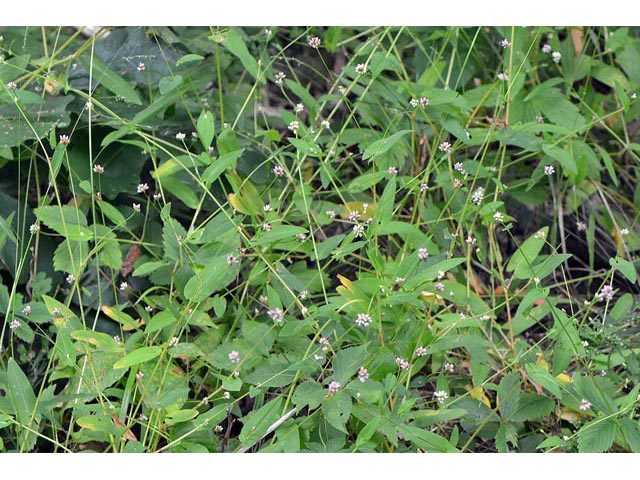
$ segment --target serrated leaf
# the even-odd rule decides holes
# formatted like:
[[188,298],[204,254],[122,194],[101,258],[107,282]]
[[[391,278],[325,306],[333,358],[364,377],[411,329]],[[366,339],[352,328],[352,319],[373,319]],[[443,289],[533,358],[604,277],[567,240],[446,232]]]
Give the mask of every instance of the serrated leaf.
[[578,432],[578,447],[580,453],[601,453],[607,451],[612,445],[614,441],[616,433],[616,425],[614,419],[597,419],[584,425]]
[[322,405],[322,411],[325,418],[333,427],[345,433],[348,433],[345,426],[352,412],[352,401],[350,396],[343,391],[339,391],[329,397]]
[[93,237],[93,231],[87,227],[87,220],[84,214],[78,209],[66,205],[64,206],[46,206],[34,209],[34,213],[40,221],[58,233],[70,240],[79,241],[90,241]]
[[538,420],[543,418],[551,413],[555,408],[555,402],[550,398],[535,394],[525,392],[521,394],[518,406],[511,418],[513,422]]
[[306,406],[308,406],[309,410],[313,410],[320,406],[324,397],[327,393],[321,384],[314,381],[306,381],[301,383],[297,386],[292,399],[294,404],[299,411]]
[[365,361],[367,354],[366,346],[364,345],[354,347],[349,347],[339,351],[334,357],[332,363],[334,374],[334,379],[339,383],[343,385],[349,381]]

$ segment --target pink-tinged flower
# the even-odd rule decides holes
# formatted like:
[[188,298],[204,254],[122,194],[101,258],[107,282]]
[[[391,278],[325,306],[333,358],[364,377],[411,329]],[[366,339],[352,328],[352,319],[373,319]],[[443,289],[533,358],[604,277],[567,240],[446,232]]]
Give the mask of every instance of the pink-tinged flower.
[[418,256],[420,260],[424,260],[425,261],[429,258],[429,254],[427,249],[424,247],[420,247],[418,250]]
[[360,367],[357,373],[358,375],[358,379],[359,381],[364,383],[368,378],[369,380],[369,373],[367,369],[363,367]]
[[604,300],[611,301],[613,298],[614,294],[614,290],[612,286],[610,285],[605,285],[597,295],[597,296],[600,301]]
[[554,169],[553,165],[545,165],[544,170],[544,174],[548,176],[550,176],[554,174],[555,172],[555,167]]
[[445,141],[438,146],[438,148],[439,150],[448,154],[451,154],[452,150],[452,146],[449,142]]
[[340,383],[336,381],[333,381],[329,383],[328,388],[330,393],[332,394],[338,392],[341,387],[341,385]]
[[509,40],[505,38],[506,39],[502,39],[499,43],[500,47],[502,47],[504,50],[512,45],[510,41]]
[[321,39],[320,38],[316,36],[313,36],[308,38],[308,42],[309,46],[315,49],[318,49],[321,43]]
[[544,44],[542,48],[541,49],[542,53],[548,54],[552,52],[552,47],[548,44]]
[[588,400],[584,399],[582,399],[579,408],[582,411],[586,411],[590,409],[592,405]]
[[409,370],[410,366],[410,363],[401,357],[396,357],[396,359],[395,360],[397,365],[403,370]]
[[226,261],[229,266],[234,265],[239,263],[238,259],[232,254],[229,254],[227,257]]
[[284,79],[286,78],[286,74],[285,74],[282,72],[277,72],[275,76],[276,79],[275,82],[278,85],[283,85]]
[[234,350],[228,354],[228,358],[231,363],[239,363],[240,359],[240,355],[238,351]]
[[93,168],[93,172],[97,174],[103,174],[105,170],[103,166],[99,164],[95,164]]
[[422,357],[426,355],[427,353],[427,349],[423,346],[419,346],[417,347],[416,348],[414,354],[417,357]]
[[137,71],[141,71],[139,72],[145,71],[146,68],[145,63],[141,62],[139,62],[137,66]]
[[275,308],[267,311],[268,316],[276,323],[281,323],[283,320],[283,311],[279,308]]
[[284,168],[282,166],[278,165],[276,165],[272,170],[275,176],[280,177],[284,176],[285,172]]
[[21,326],[20,322],[16,319],[15,318],[10,322],[9,327],[12,330],[14,330],[20,327]]
[[70,143],[70,139],[68,135],[64,134],[63,134],[59,136],[59,142],[65,145],[67,145]]
[[147,183],[139,183],[137,187],[137,193],[144,193],[148,191],[150,187],[149,186]]

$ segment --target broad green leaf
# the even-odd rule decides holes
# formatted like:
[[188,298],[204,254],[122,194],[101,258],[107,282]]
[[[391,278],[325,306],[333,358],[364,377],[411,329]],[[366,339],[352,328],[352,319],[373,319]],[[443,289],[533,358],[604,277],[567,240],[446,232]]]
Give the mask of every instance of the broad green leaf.
[[351,414],[352,408],[352,401],[350,396],[344,391],[339,391],[331,395],[322,405],[322,411],[325,418],[331,425],[342,432],[347,433],[346,424]]
[[164,421],[168,425],[174,425],[178,423],[185,422],[193,419],[198,416],[199,413],[198,410],[192,409],[186,409],[182,410],[179,410],[170,414],[166,416]]
[[343,386],[354,376],[357,371],[363,364],[367,356],[367,352],[365,344],[355,347],[350,347],[340,350],[334,357],[332,363],[334,374],[334,379]]
[[266,432],[268,428],[280,418],[282,411],[283,397],[279,396],[256,410],[253,410],[241,419],[243,427],[239,435],[239,440],[242,445],[247,447],[251,446],[259,440]]
[[614,441],[616,433],[616,424],[614,419],[596,419],[584,425],[578,432],[578,447],[580,453],[599,453],[606,452],[612,445]]
[[410,414],[410,418],[414,420],[412,424],[418,427],[422,428],[457,419],[464,416],[468,413],[465,409],[457,408],[452,408],[448,409],[426,410],[418,410]]
[[530,270],[530,267],[542,249],[545,244],[548,232],[548,227],[544,227],[526,240],[513,255],[507,265],[506,270],[509,272],[521,273],[526,270]]
[[609,264],[616,270],[624,275],[631,283],[635,283],[637,278],[637,273],[634,264],[625,259],[619,257],[609,258]]
[[398,431],[409,441],[416,447],[427,453],[451,453],[459,451],[448,440],[428,430],[409,425],[407,426],[399,426]]
[[540,420],[554,411],[556,405],[553,400],[547,397],[525,392],[521,394],[517,410],[513,414],[510,419],[515,422]]
[[98,201],[97,203],[101,210],[104,215],[112,222],[117,226],[124,225],[126,224],[126,220],[124,216],[117,208],[110,204],[105,201]]
[[632,420],[628,418],[619,419],[620,430],[630,449],[634,453],[640,453],[640,429],[637,421]]
[[200,55],[196,54],[191,53],[193,54],[188,54],[183,56],[176,62],[176,66],[180,66],[186,63],[196,62],[200,62],[206,58]]
[[295,240],[297,235],[301,234],[305,235],[309,232],[305,228],[291,225],[279,225],[273,227],[270,231],[263,233],[258,240],[253,243],[257,246],[266,245],[275,243],[282,240]]
[[177,89],[182,85],[184,81],[183,77],[180,75],[176,75],[174,76],[170,76],[164,77],[160,80],[159,85],[159,90],[161,95],[165,95]]
[[80,56],[79,60],[84,69],[88,72],[91,71],[94,83],[99,83],[116,95],[135,105],[141,105],[142,103],[139,95],[130,82],[127,81],[115,72],[98,56],[95,55],[90,58],[86,56]]
[[150,274],[158,269],[162,267],[167,266],[167,263],[163,261],[153,261],[149,262],[146,262],[136,267],[132,275],[135,276],[146,276]]
[[297,386],[292,399],[294,404],[298,409],[299,411],[307,405],[311,411],[319,407],[327,393],[326,389],[320,384],[312,380],[301,382],[298,386]]
[[207,186],[210,186],[213,182],[217,180],[224,171],[230,168],[235,168],[239,157],[244,153],[244,149],[234,151],[224,154],[218,158],[213,160],[211,165],[202,173],[202,179]]
[[[40,420],[40,415],[36,406],[36,397],[28,378],[13,358],[9,358],[7,368],[6,378],[7,386],[6,394],[12,409],[11,413],[15,415],[15,420],[24,427],[28,427],[34,430],[38,430],[37,426]],[[23,428],[18,430],[19,447],[21,451],[30,451],[35,444],[37,438],[36,435]]]
[[544,369],[541,366],[533,364],[528,364],[524,367],[532,380],[540,385],[552,394],[558,398],[562,398],[561,384],[559,380]]
[[90,330],[78,330],[71,332],[70,336],[74,339],[83,342],[88,343],[94,346],[99,350],[110,351],[121,351],[123,347],[115,342],[114,337],[105,333]]
[[[224,34],[222,44],[235,56],[239,59],[244,67],[251,75],[254,79],[259,80],[259,68],[258,63],[250,53],[238,29],[234,28],[230,28],[228,32]],[[261,83],[264,83],[264,79],[261,79]]]
[[141,347],[129,353],[119,360],[114,363],[113,368],[116,369],[123,369],[149,361],[159,356],[162,352],[162,347],[158,346],[149,346],[147,347]]
[[87,220],[84,214],[78,209],[66,205],[64,206],[45,206],[34,209],[34,212],[40,221],[58,233],[70,240],[79,241],[90,241],[93,237],[93,231],[87,227]]
[[513,370],[503,377],[499,385],[497,402],[499,411],[501,416],[504,420],[510,420],[518,408],[520,399],[520,374]]
[[376,431],[382,422],[382,416],[376,415],[368,422],[366,424],[359,433],[355,445],[356,447],[360,447],[370,439],[376,432]]
[[373,157],[384,154],[392,148],[396,143],[400,141],[403,137],[412,132],[411,130],[403,130],[388,137],[378,140],[374,142],[366,148],[363,154],[363,160],[367,160]]
[[175,324],[178,321],[171,310],[163,310],[154,315],[149,321],[145,329],[145,333],[154,333],[168,326]]
[[215,135],[215,121],[213,113],[211,111],[203,110],[200,115],[197,122],[197,131],[200,141],[205,149],[211,146],[213,139]]
[[569,152],[561,148],[544,144],[542,147],[543,151],[548,155],[559,162],[565,172],[572,175],[578,175],[578,170],[577,165],[574,159]]

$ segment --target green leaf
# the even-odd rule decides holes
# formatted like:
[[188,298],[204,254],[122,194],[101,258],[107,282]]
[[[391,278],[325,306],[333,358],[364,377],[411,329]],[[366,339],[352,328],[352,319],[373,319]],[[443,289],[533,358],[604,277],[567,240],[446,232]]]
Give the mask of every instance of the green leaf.
[[505,420],[510,420],[511,418],[518,409],[520,397],[520,374],[513,370],[503,377],[499,385],[497,403],[501,417]]
[[614,419],[597,419],[584,425],[578,432],[578,448],[580,453],[601,453],[607,451],[612,445],[614,441],[616,433],[616,424]]
[[87,219],[79,209],[64,205],[66,206],[45,206],[34,209],[34,213],[40,221],[58,233],[65,236],[68,240],[83,241],[90,241],[93,237],[93,231],[87,227]]
[[128,82],[114,71],[110,69],[108,65],[101,59],[95,55],[90,58],[86,56],[81,56],[79,60],[84,69],[88,72],[92,70],[93,81],[99,83],[116,95],[135,105],[141,105],[142,103],[139,94],[132,86],[132,84]]
[[[530,267],[542,249],[545,244],[548,232],[548,227],[544,227],[526,240],[513,255],[507,265],[506,270],[509,272],[516,272],[516,275],[521,274],[526,270],[530,271]],[[529,278],[525,276],[524,278]]]
[[[258,63],[255,59],[249,52],[245,43],[237,28],[231,28],[224,36],[222,43],[231,53],[239,59],[244,67],[251,75],[254,79],[258,80],[259,76],[259,68]],[[264,79],[260,82],[264,84]]]
[[366,148],[363,154],[363,160],[367,160],[373,157],[384,154],[392,148],[395,144],[399,142],[401,138],[412,132],[411,130],[403,130],[385,138],[381,139],[374,142]]
[[207,110],[203,110],[200,115],[197,122],[197,130],[198,136],[204,148],[207,149],[212,143],[213,139],[215,135],[215,121],[213,113]]
[[203,301],[214,293],[227,285],[233,278],[228,273],[238,269],[238,266],[230,267],[226,261],[226,256],[214,256],[211,260],[201,271],[195,272],[184,287],[184,294],[187,299],[193,302],[198,303]]
[[167,263],[163,261],[153,261],[151,262],[146,262],[136,267],[132,275],[135,276],[146,276],[150,274],[160,268],[167,266]]
[[637,278],[637,273],[634,264],[625,259],[618,257],[610,258],[609,263],[613,268],[623,274],[630,282],[635,283]]
[[239,436],[240,443],[244,446],[249,447],[256,443],[266,432],[268,428],[280,418],[282,411],[283,397],[277,397],[256,410],[252,411],[240,420],[244,424]]
[[562,398],[562,392],[559,380],[554,377],[540,366],[533,364],[528,364],[524,367],[532,380],[540,385],[559,399]]
[[182,410],[179,410],[175,412],[171,413],[166,416],[164,421],[168,425],[173,425],[191,420],[198,416],[199,412],[194,409],[186,409]]
[[381,415],[376,415],[368,422],[365,425],[359,433],[355,445],[357,448],[360,447],[370,439],[376,432],[376,431],[381,424],[383,419]]
[[258,240],[253,243],[257,246],[266,245],[275,243],[281,240],[295,240],[296,235],[301,234],[305,235],[309,232],[305,228],[291,225],[278,225],[273,227],[270,231],[263,233]]
[[195,54],[188,54],[183,56],[176,62],[176,66],[180,66],[186,63],[196,62],[200,62],[206,58],[201,55]]
[[511,415],[511,420],[515,422],[539,420],[553,412],[556,404],[553,400],[547,397],[535,394],[525,392],[520,395],[520,399],[517,410]]
[[363,364],[367,356],[367,351],[365,345],[354,347],[350,347],[339,351],[334,357],[332,363],[334,374],[334,379],[342,385],[345,385]]
[[174,324],[177,322],[177,318],[176,318],[171,310],[164,310],[159,312],[152,317],[147,324],[145,329],[145,333],[154,333],[166,327]]
[[541,149],[548,155],[559,162],[565,172],[572,175],[578,175],[578,170],[577,165],[574,159],[569,152],[561,148],[544,144]]
[[170,76],[164,77],[160,80],[159,85],[159,90],[161,95],[165,95],[177,89],[182,85],[184,80],[181,75],[176,75],[172,77]]
[[244,153],[244,149],[240,149],[222,155],[213,161],[211,165],[202,173],[202,179],[207,186],[209,186],[215,181],[216,181],[223,172],[230,168],[235,168],[238,158]]
[[123,214],[115,207],[105,201],[96,202],[104,215],[112,222],[117,226],[124,225],[126,224],[126,220]]
[[345,426],[352,412],[352,401],[350,396],[343,391],[339,391],[329,397],[322,405],[322,411],[325,418],[333,427],[345,433],[348,433]]
[[421,428],[457,419],[464,416],[468,413],[465,409],[457,408],[451,408],[449,409],[427,410],[418,410],[410,414],[410,418],[414,419],[413,425]]
[[295,391],[292,399],[299,412],[303,408],[308,405],[309,410],[313,410],[320,406],[324,397],[327,392],[323,386],[317,382],[311,380],[305,381],[298,385]]
[[[13,358],[9,358],[7,367],[6,380],[7,385],[6,394],[9,403],[12,409],[11,413],[15,415],[16,421],[24,427],[28,427],[37,431],[36,425],[40,422],[40,414],[37,409],[36,404],[36,397],[28,378]],[[18,430],[19,447],[21,451],[30,451],[35,444],[37,436],[24,428]]]
[[622,418],[618,420],[620,430],[630,449],[634,453],[640,453],[640,429],[637,421],[632,420],[628,418]]
[[129,353],[119,360],[114,363],[113,368],[116,369],[122,369],[147,362],[159,356],[162,352],[162,347],[158,346],[148,346],[139,348]]
[[410,426],[401,426],[397,429],[405,438],[426,453],[450,453],[459,451],[446,439],[432,432],[409,425]]

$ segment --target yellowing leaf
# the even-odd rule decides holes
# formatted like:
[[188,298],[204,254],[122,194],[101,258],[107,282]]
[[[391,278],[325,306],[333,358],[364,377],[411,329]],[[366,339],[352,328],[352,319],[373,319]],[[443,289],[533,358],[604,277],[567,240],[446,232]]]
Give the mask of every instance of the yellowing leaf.
[[571,377],[570,377],[566,374],[562,373],[556,376],[556,378],[562,382],[565,383],[571,383],[572,381]]
[[488,398],[484,393],[484,392],[483,388],[479,386],[474,388],[472,388],[469,386],[464,387],[469,391],[472,398],[485,404],[487,407],[491,408],[491,404],[489,399]]
[[548,372],[549,370],[549,365],[542,353],[539,353],[537,354],[538,358],[535,364],[541,367],[546,371]]
[[354,293],[352,282],[352,281],[348,279],[340,274],[338,274],[337,277],[341,283],[349,292]]
[[123,330],[128,331],[134,330],[139,328],[144,322],[141,320],[135,320],[129,315],[115,308],[106,305],[102,305],[101,310],[103,313],[113,320],[119,323],[123,326]]

